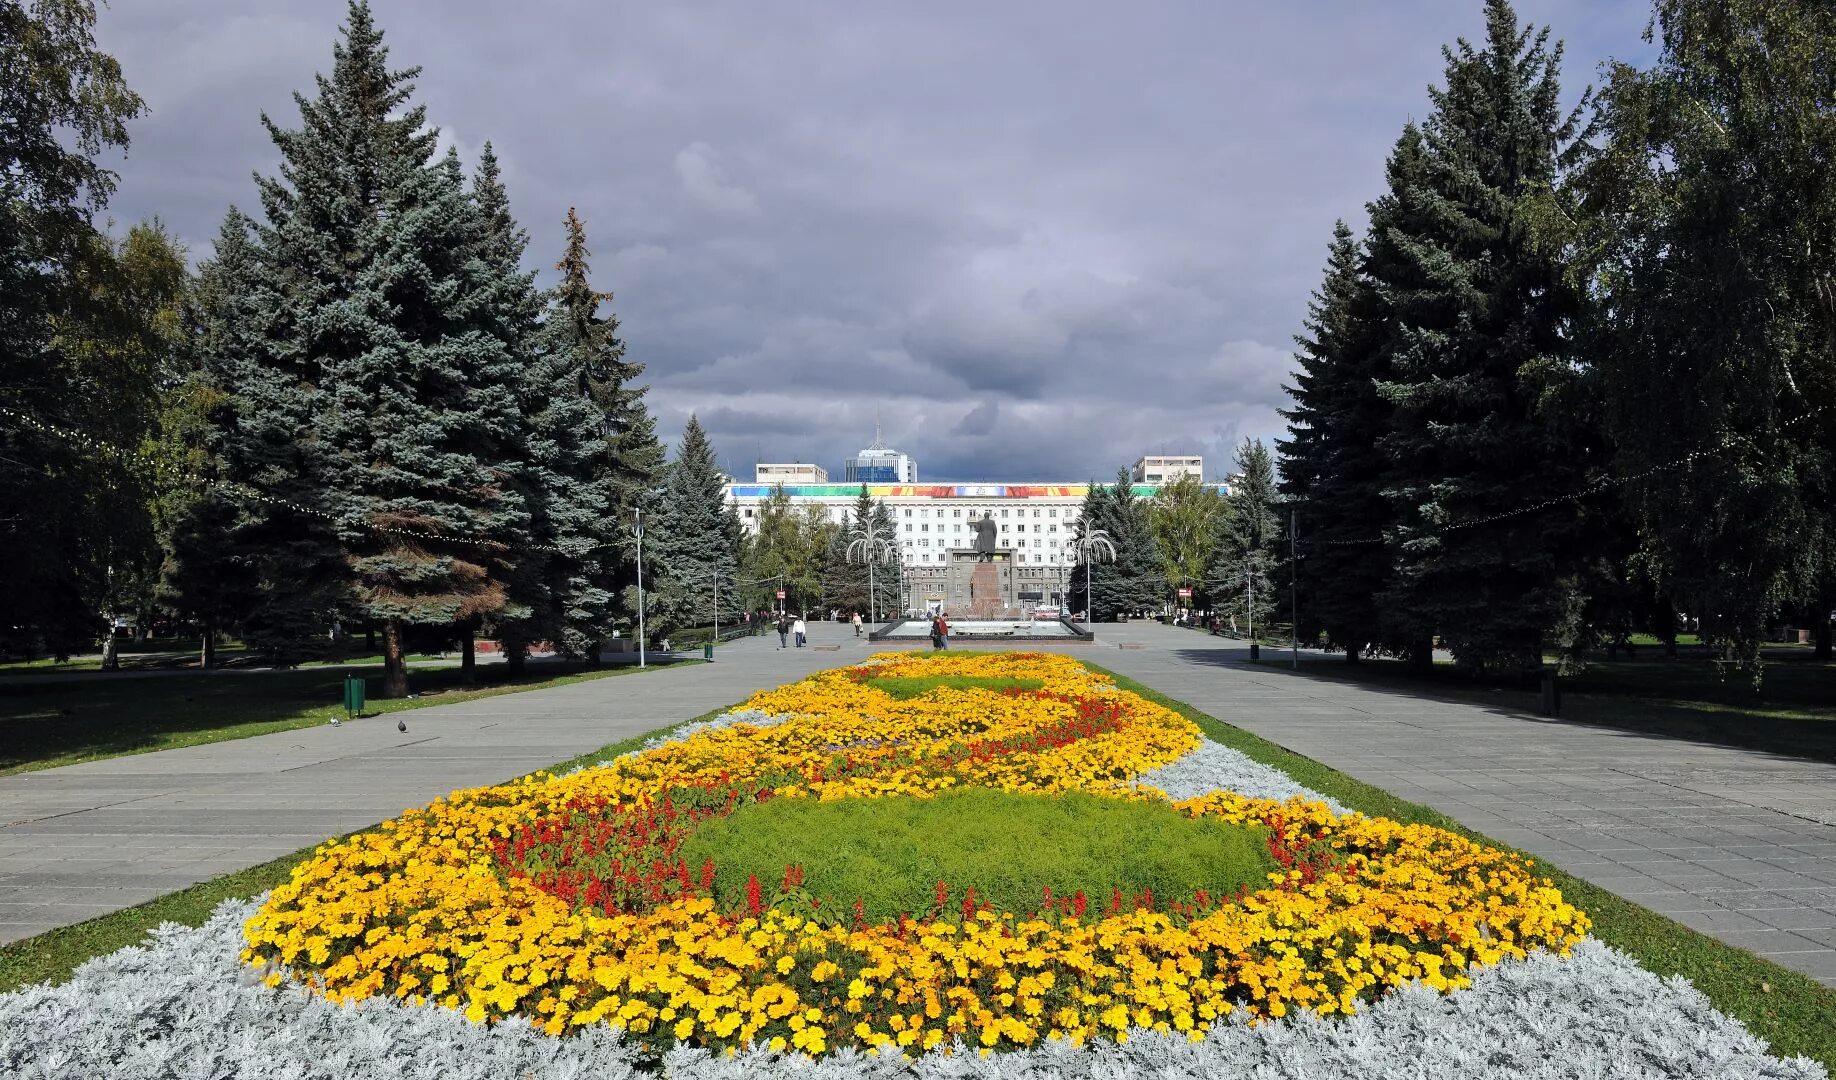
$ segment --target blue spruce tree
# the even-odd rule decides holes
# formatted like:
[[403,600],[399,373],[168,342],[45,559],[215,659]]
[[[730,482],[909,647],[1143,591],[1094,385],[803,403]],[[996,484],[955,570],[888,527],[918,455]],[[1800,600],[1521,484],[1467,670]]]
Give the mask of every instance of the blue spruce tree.
[[352,3],[330,76],[319,77],[316,97],[297,96],[302,126],[290,131],[263,117],[283,160],[279,177],[259,179],[265,221],[257,223],[253,246],[264,280],[251,301],[269,344],[252,362],[267,369],[253,385],[235,385],[237,414],[264,432],[285,432],[298,450],[245,477],[262,491],[298,490],[305,509],[329,516],[346,587],[345,612],[383,627],[384,697],[408,692],[402,635],[412,625],[440,626],[522,612],[507,583],[532,542],[520,392],[526,377],[520,340],[507,326],[503,278],[484,256],[487,234],[455,160],[434,161],[435,131],[427,127],[424,107],[410,104],[415,69],[394,72],[366,3]]

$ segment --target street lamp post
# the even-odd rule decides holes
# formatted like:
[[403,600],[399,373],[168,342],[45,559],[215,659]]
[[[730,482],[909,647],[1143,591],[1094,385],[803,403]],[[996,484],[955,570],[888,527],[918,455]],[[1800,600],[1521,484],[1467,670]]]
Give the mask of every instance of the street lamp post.
[[891,561],[894,549],[887,530],[883,529],[870,519],[858,521],[850,528],[851,541],[847,550],[847,558],[851,561],[863,561],[868,565],[870,576],[870,621],[877,623],[877,579],[875,571],[876,565],[882,561]]
[[633,529],[636,542],[636,566],[638,597],[638,636],[640,665],[641,669],[646,667],[645,629],[645,608],[642,572],[642,542],[644,531],[641,507],[633,507],[634,525]]
[[1107,532],[1101,529],[1091,529],[1082,535],[1065,542],[1066,552],[1082,559],[1086,568],[1086,622],[1095,624],[1091,567],[1094,562],[1099,560],[1113,562],[1117,557],[1115,548]]

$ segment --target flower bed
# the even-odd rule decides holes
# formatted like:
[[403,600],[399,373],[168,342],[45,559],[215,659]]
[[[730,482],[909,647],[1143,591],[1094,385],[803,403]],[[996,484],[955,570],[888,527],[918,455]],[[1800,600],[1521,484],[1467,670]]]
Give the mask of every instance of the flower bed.
[[[1474,969],[1541,949],[1563,954],[1586,933],[1587,919],[1519,859],[1436,829],[1336,813],[1321,801],[1252,799],[1221,791],[1173,804],[1189,817],[1264,826],[1283,869],[1265,888],[1227,896],[1059,898],[1035,911],[997,911],[965,898],[973,882],[943,883],[953,901],[876,924],[798,889],[794,873],[726,899],[714,895],[712,866],[690,867],[676,852],[700,821],[764,798],[923,798],[956,785],[1146,800],[1165,796],[1132,781],[1193,751],[1200,736],[1183,717],[1114,687],[1067,658],[1028,654],[881,658],[756,695],[747,707],[785,720],[708,729],[591,771],[460,792],[346,842],[325,845],[247,921],[245,960],[270,967],[271,985],[290,973],[334,1002],[384,997],[460,1010],[475,1021],[523,1021],[555,1035],[608,1023],[660,1051],[676,1043],[722,1050],[754,1045],[820,1054],[839,1046],[910,1053],[958,1040],[996,1050],[1158,1031],[1196,1039],[1222,1018],[1347,1013],[1413,980],[1443,991],[1468,985]],[[872,686],[871,678],[933,675],[1038,681],[1038,691],[941,690],[901,701]]]

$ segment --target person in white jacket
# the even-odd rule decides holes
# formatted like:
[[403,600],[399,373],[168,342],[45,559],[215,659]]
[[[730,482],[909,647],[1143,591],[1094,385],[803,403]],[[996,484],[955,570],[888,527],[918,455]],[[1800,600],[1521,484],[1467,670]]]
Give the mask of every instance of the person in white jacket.
[[806,625],[803,617],[800,614],[795,620],[792,627],[796,647],[800,648],[805,646],[806,640]]

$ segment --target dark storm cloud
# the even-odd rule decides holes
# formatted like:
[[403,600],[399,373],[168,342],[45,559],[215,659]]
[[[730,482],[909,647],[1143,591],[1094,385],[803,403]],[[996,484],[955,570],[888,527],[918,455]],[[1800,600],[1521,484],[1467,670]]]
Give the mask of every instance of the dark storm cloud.
[[[469,159],[491,139],[532,244],[528,261],[548,278],[568,206],[587,219],[600,287],[612,290],[632,357],[646,363],[660,428],[672,441],[691,412],[700,416],[732,470],[760,459],[820,461],[833,472],[882,425],[887,441],[917,456],[924,479],[1067,480],[1108,477],[1143,452],[1200,450],[1217,473],[1241,438],[1278,435],[1291,347],[1336,217],[1360,223],[1401,123],[1424,113],[1442,42],[1480,30],[1480,2],[1132,5],[1017,3],[859,6],[376,0],[398,66],[420,65],[419,96],[446,141]],[[326,68],[344,5],[326,0],[121,0],[103,12],[99,35],[148,101],[112,212],[121,222],[158,214],[201,255],[229,204],[255,209],[250,172],[273,172],[275,156],[257,116],[296,123],[291,95]],[[1568,85],[1576,94],[1604,56],[1640,56],[1644,9],[1633,0],[1521,0],[1520,9],[1569,40]]]

